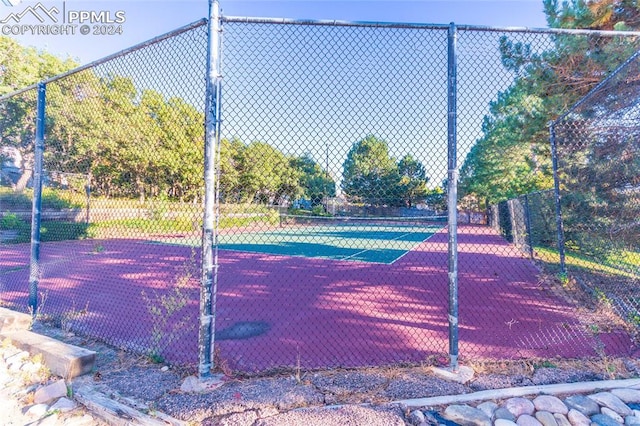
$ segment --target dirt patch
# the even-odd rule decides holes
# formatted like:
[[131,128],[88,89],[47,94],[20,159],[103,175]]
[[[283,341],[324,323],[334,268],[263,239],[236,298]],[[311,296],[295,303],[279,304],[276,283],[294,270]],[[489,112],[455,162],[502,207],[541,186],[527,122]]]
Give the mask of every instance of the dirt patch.
[[[96,341],[39,325],[37,331],[98,352],[94,374],[81,379],[82,383],[90,384],[113,398],[147,411],[157,410],[184,421],[208,424],[267,424],[274,419],[285,420],[282,416],[292,411],[346,404],[369,404],[374,408],[390,402],[403,399],[468,393],[480,390],[495,389],[519,386],[637,377],[640,372],[640,362],[633,358],[597,358],[581,360],[548,359],[542,360],[484,362],[461,359],[462,364],[470,365],[476,372],[474,379],[465,385],[449,382],[436,377],[429,371],[437,360],[431,360],[420,365],[355,369],[340,369],[316,371],[281,371],[265,376],[227,376],[221,387],[202,393],[184,393],[179,389],[186,376],[194,374],[192,370],[152,363],[148,358],[121,351]],[[357,412],[362,416],[375,414],[381,421],[391,414],[387,411],[375,411]],[[317,415],[309,412],[310,419]]]

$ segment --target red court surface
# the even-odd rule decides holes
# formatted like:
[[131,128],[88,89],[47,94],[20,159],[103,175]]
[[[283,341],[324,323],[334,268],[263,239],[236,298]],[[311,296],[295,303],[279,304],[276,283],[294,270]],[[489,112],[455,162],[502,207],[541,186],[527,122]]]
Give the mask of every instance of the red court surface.
[[[234,370],[254,371],[286,366],[307,368],[368,366],[421,361],[431,356],[446,356],[448,349],[448,319],[447,232],[441,231],[391,265],[285,256],[220,250],[216,318],[218,358]],[[150,315],[150,304],[168,299],[191,253],[189,247],[148,243],[142,240],[86,240],[42,244],[40,293],[45,296],[41,311],[54,317],[61,326],[141,353],[156,348],[166,360],[181,363],[196,363],[199,298],[197,264],[193,276],[181,293],[189,300],[184,309]],[[479,226],[459,227],[459,334],[461,359],[502,359],[558,356],[576,358],[596,355],[596,349],[603,348],[609,354],[627,355],[634,348],[628,335],[620,331],[601,332],[594,337],[571,304],[557,296],[539,282],[537,267],[490,228]],[[28,289],[28,245],[1,245],[0,250],[0,301],[17,309],[26,309]]]

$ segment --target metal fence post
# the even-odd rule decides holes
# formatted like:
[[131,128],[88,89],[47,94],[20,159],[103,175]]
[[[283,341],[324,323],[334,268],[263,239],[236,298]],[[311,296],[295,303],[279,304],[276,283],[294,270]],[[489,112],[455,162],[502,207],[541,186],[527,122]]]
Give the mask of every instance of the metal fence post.
[[198,371],[200,379],[209,376],[213,365],[215,318],[215,304],[217,285],[217,257],[214,253],[217,236],[215,215],[216,195],[216,149],[219,140],[220,108],[219,96],[220,92],[220,17],[219,4],[217,0],[209,0],[208,43],[205,110],[205,205],[203,221],[202,250],[202,268],[200,302],[199,357]]
[[565,258],[565,246],[563,225],[561,204],[560,187],[558,172],[558,161],[555,128],[554,123],[550,123],[549,127],[550,131],[550,139],[552,158],[553,175],[554,185],[554,195],[556,211],[557,241],[560,265],[560,274],[566,274]]
[[29,308],[34,319],[36,318],[38,309],[38,287],[40,275],[40,227],[41,223],[43,159],[45,127],[45,120],[46,84],[38,83],[37,110],[34,153],[33,190],[31,229],[30,274],[29,275],[29,298],[28,302]]
[[534,257],[534,251],[532,231],[531,214],[529,199],[528,195],[524,195],[524,207],[525,229],[530,258],[533,259]]
[[458,274],[457,229],[457,181],[458,177],[457,162],[457,30],[455,24],[451,22],[448,32],[448,237],[448,271],[449,293],[449,312],[448,316],[449,328],[449,344],[450,366],[453,371],[458,371]]

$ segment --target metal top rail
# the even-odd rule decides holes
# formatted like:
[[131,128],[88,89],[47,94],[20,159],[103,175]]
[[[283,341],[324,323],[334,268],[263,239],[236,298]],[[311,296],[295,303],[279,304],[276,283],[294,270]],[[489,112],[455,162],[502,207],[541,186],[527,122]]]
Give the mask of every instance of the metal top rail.
[[[221,23],[253,23],[297,25],[332,26],[347,27],[369,27],[390,28],[423,29],[448,30],[453,23],[447,24],[406,23],[328,20],[313,20],[278,18],[221,16]],[[85,70],[102,64],[111,60],[139,50],[190,30],[207,24],[207,19],[203,18],[192,23],[115,53],[82,66],[31,85],[0,97],[0,102],[17,95],[36,88],[41,83],[47,84]],[[634,31],[611,31],[568,29],[535,28],[517,27],[498,27],[471,25],[461,25],[455,24],[456,28],[461,31],[510,32],[529,33],[579,35],[591,35],[612,37],[617,36],[627,37],[632,36],[640,37],[640,32]]]
[[630,57],[622,64],[613,71],[605,78],[588,92],[587,94],[574,104],[567,110],[561,115],[549,124],[552,127],[556,125],[565,119],[579,107],[586,102],[592,98],[602,87],[606,85],[621,72],[621,70],[628,66],[631,63],[637,60],[640,56],[640,50]]
[[[328,20],[314,20],[298,19],[255,17],[246,17],[222,16],[222,22],[237,23],[253,23],[299,25],[368,27],[429,29],[448,30],[451,24],[402,23],[394,22],[383,22]],[[551,34],[584,35],[613,36],[640,36],[640,31],[613,31],[574,29],[534,28],[520,27],[498,27],[460,24],[454,24],[458,30],[469,31],[506,32],[537,33]]]

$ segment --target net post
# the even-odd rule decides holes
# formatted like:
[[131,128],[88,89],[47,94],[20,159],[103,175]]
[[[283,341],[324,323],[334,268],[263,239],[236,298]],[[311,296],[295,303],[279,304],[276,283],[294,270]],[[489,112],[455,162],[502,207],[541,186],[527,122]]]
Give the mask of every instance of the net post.
[[448,95],[448,238],[448,271],[449,293],[449,308],[448,312],[450,368],[454,373],[458,371],[458,261],[457,242],[457,181],[458,177],[457,162],[457,28],[453,21],[448,28],[448,83],[447,87]]
[[46,102],[46,83],[39,83],[37,87],[37,112],[34,151],[33,182],[33,191],[31,223],[30,263],[29,284],[29,297],[28,301],[29,309],[33,319],[36,319],[38,310],[38,301],[37,299],[40,274],[40,244],[42,193],[42,184],[43,162],[46,112],[45,108]]
[[215,311],[217,284],[217,230],[215,214],[217,201],[216,192],[217,187],[216,170],[216,148],[219,144],[220,134],[220,96],[221,86],[220,63],[220,10],[218,0],[209,0],[208,41],[206,87],[205,114],[205,169],[204,174],[205,186],[203,228],[202,239],[202,261],[200,299],[200,318],[198,344],[199,351],[198,355],[199,359],[198,374],[201,379],[211,375],[211,371],[214,366],[214,345]]

